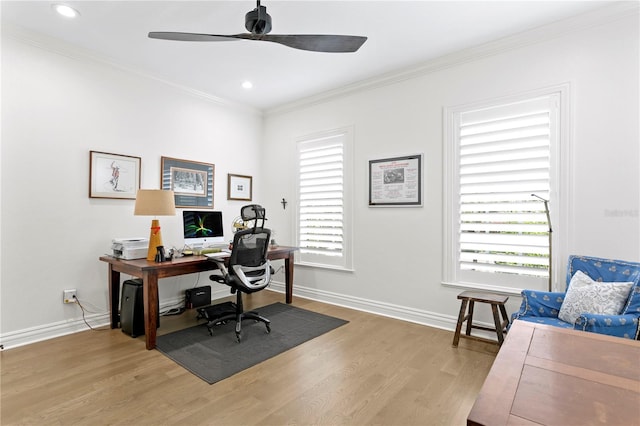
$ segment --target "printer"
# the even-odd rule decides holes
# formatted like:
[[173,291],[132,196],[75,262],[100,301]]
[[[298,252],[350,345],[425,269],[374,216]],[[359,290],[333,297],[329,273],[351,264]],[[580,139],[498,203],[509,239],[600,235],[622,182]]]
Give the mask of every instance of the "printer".
[[112,240],[112,256],[118,258],[128,260],[146,258],[148,253],[149,239],[147,238],[116,238]]

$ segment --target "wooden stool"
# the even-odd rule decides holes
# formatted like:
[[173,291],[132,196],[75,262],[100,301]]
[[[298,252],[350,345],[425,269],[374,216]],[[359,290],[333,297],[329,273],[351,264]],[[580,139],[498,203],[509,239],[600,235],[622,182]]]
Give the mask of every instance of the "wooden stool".
[[[491,343],[497,343],[500,347],[504,340],[504,333],[506,333],[506,327],[509,323],[505,305],[509,297],[490,293],[465,291],[456,296],[462,301],[453,342],[453,347],[457,347],[460,337]],[[495,325],[495,328],[473,325],[474,302],[487,303],[491,304],[492,311]],[[486,338],[471,336],[471,328],[497,332],[498,342]],[[467,320],[466,333],[461,335],[462,324]],[[499,307],[503,320],[501,323],[498,312]],[[465,315],[467,306],[469,306],[468,314]]]

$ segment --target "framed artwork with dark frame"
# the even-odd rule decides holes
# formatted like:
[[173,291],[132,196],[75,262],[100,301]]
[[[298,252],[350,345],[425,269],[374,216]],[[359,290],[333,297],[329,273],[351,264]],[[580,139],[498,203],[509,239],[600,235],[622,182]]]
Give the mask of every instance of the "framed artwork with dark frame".
[[228,200],[235,200],[252,201],[252,177],[250,176],[232,174],[228,174],[227,197]]
[[140,189],[141,169],[141,158],[139,157],[95,151],[90,151],[90,164],[89,197],[94,198],[129,199],[135,199],[138,189]]
[[213,208],[214,190],[214,177],[215,165],[213,164],[179,159],[167,157],[161,157],[161,188],[164,190],[170,190],[174,191],[175,197],[175,206],[179,208]]
[[374,160],[369,160],[369,206],[373,207],[394,206],[422,206],[422,154]]

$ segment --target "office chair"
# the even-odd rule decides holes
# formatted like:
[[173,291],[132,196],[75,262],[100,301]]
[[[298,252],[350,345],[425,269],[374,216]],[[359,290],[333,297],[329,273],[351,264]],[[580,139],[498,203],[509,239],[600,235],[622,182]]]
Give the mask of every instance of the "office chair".
[[252,293],[265,289],[269,284],[273,271],[267,257],[267,253],[271,233],[269,229],[264,228],[265,214],[265,209],[258,205],[248,205],[241,208],[241,217],[245,223],[252,221],[253,226],[235,233],[233,241],[232,250],[227,267],[223,259],[211,259],[218,264],[221,274],[210,275],[210,279],[231,286],[231,294],[236,293],[236,301],[233,311],[226,311],[213,318],[208,318],[207,327],[211,336],[215,325],[231,320],[236,320],[235,330],[237,341],[241,342],[241,324],[244,319],[251,319],[265,323],[267,333],[271,333],[270,322],[267,318],[261,316],[255,311],[244,311],[243,306],[242,293]]

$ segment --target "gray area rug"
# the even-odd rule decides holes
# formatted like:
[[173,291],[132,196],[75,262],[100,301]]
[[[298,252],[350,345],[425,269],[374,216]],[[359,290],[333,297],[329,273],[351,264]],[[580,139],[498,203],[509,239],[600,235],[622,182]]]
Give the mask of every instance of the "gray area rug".
[[210,336],[205,323],[164,335],[158,336],[156,348],[162,353],[197,376],[211,384],[221,380],[345,324],[347,321],[281,303],[275,303],[255,310],[271,321],[271,333],[267,334],[264,323],[245,320],[242,324],[242,343],[237,343],[235,335],[235,321],[230,321],[225,324],[214,327],[213,336]]

